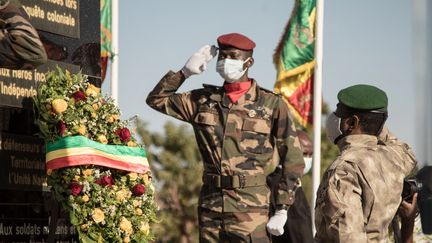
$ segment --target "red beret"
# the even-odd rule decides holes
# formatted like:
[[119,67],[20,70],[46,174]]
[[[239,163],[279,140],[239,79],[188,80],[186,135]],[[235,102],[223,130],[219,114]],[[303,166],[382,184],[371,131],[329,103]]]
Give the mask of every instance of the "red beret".
[[219,47],[224,46],[231,46],[235,48],[247,51],[253,50],[253,49],[256,45],[252,40],[245,36],[241,34],[237,33],[231,33],[223,35],[222,35],[217,38],[217,40]]

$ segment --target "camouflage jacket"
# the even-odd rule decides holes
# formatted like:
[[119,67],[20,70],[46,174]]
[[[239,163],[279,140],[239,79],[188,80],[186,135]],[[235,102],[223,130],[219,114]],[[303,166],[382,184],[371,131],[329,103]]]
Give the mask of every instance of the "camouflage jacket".
[[47,56],[44,48],[40,40],[37,32],[24,16],[27,16],[23,9],[18,7],[14,0],[14,4],[3,1],[0,4],[0,68],[19,69],[33,69],[37,66],[46,62]]
[[413,170],[417,162],[410,147],[401,142],[384,128],[379,138],[369,135],[350,135],[337,142],[342,154],[329,166],[324,175],[318,190],[315,211],[315,223],[317,231],[316,238],[317,242],[388,242],[388,227],[396,213],[400,204],[404,178]]
[[[293,189],[295,181],[300,177],[304,166],[303,158],[296,132],[288,116],[288,108],[280,96],[260,88],[254,80],[250,89],[236,103],[232,103],[222,87],[207,85],[203,88],[184,93],[175,93],[184,81],[183,75],[179,72],[175,73],[170,71],[161,80],[147,98],[147,104],[156,110],[192,124],[198,145],[204,164],[203,185],[200,196],[199,206],[220,212],[247,212],[251,210],[269,209],[269,202],[270,190],[266,184],[265,177],[273,171],[276,166],[273,158],[273,148],[277,147],[281,163],[284,167],[284,179],[280,182],[278,194],[278,204],[291,204],[294,196]],[[244,178],[244,186],[225,187],[217,185],[223,182],[216,180],[208,180],[208,176],[219,178]]]

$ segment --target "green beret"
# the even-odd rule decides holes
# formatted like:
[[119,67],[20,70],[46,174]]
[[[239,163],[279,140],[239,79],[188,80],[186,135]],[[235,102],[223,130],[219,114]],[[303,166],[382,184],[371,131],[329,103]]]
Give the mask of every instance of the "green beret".
[[376,87],[370,85],[360,84],[358,85],[351,86],[341,90],[337,95],[339,102],[350,108],[364,110],[373,110],[378,111],[387,112],[388,100],[386,93],[382,90]]

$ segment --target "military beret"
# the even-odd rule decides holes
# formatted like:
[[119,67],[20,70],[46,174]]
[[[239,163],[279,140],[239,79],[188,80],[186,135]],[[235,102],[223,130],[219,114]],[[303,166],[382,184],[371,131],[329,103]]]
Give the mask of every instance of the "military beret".
[[358,84],[360,85],[356,85],[348,87],[339,91],[338,95],[337,95],[339,102],[350,108],[364,110],[372,110],[386,112],[388,104],[388,99],[386,93],[382,90],[374,86],[362,84]]
[[219,47],[224,46],[231,46],[235,48],[247,51],[251,51],[256,45],[252,40],[245,36],[241,34],[237,33],[228,33],[230,34],[225,34],[218,37],[217,40]]

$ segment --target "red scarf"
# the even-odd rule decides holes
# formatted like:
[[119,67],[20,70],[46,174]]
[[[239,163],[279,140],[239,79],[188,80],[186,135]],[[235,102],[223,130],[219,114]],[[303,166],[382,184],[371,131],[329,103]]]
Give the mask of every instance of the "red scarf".
[[224,88],[226,92],[226,94],[234,104],[243,94],[244,94],[248,91],[252,84],[251,80],[244,82],[224,83]]

